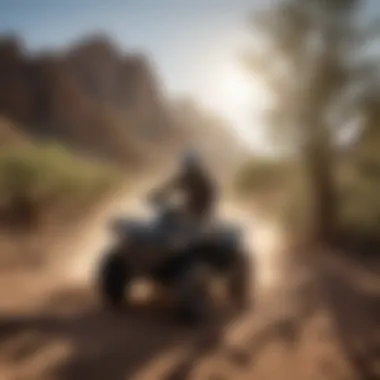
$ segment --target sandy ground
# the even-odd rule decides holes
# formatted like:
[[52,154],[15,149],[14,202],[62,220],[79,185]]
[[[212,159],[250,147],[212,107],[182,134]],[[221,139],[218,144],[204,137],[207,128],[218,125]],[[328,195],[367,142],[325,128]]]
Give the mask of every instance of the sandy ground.
[[124,213],[140,215],[147,211],[139,201],[143,192],[143,187],[127,197],[117,197],[103,210],[92,216],[84,228],[60,239],[51,249],[51,261],[40,270],[20,269],[1,273],[0,284],[0,380],[97,380],[161,380],[216,380],[323,379],[327,380],[378,379],[380,375],[380,277],[373,265],[367,267],[328,253],[314,256],[309,252],[295,252],[290,250],[278,226],[258,216],[247,207],[243,211],[230,203],[223,204],[222,214],[240,221],[246,228],[247,243],[258,264],[258,285],[254,293],[255,307],[243,315],[220,314],[208,325],[196,330],[183,328],[175,324],[163,307],[150,305],[142,306],[117,314],[101,309],[96,297],[93,284],[93,270],[102,251],[112,242],[105,226],[110,217]]

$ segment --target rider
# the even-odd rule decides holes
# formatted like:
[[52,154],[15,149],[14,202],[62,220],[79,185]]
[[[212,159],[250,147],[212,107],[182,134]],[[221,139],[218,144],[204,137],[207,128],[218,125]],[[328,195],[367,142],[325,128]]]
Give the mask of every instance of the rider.
[[199,226],[203,225],[203,223],[209,221],[213,213],[216,200],[216,189],[214,183],[209,174],[204,166],[201,158],[197,151],[190,149],[183,156],[179,173],[175,175],[159,190],[159,194],[165,196],[177,191],[184,195],[184,203],[183,207],[184,215]]

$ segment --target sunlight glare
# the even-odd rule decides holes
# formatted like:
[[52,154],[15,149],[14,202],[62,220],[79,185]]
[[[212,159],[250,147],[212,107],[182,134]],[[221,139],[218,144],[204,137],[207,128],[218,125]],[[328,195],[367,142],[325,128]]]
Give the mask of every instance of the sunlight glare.
[[209,88],[204,89],[204,96],[207,103],[217,112],[227,119],[233,129],[244,142],[250,146],[256,145],[262,145],[261,136],[263,127],[261,119],[264,110],[270,106],[272,100],[267,91],[264,83],[259,78],[244,72],[238,65],[231,62],[226,62],[214,71],[212,81]]

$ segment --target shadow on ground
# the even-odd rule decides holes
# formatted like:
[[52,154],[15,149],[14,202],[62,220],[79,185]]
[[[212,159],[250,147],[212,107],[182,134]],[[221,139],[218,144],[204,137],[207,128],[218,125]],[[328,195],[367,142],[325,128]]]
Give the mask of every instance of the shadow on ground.
[[[18,373],[14,378],[31,380],[44,378],[61,380],[106,379],[118,380],[129,379],[150,366],[156,359],[178,350],[179,354],[171,359],[171,364],[160,373],[155,373],[154,378],[166,380],[191,380],[194,371],[205,358],[216,354],[233,367],[245,371],[248,364],[252,364],[265,348],[273,343],[282,342],[290,348],[294,348],[300,338],[298,334],[302,322],[300,318],[293,319],[283,318],[270,322],[263,321],[259,323],[252,313],[240,317],[227,312],[199,329],[184,328],[169,320],[167,310],[150,305],[131,308],[120,313],[115,313],[94,308],[93,301],[87,292],[74,289],[62,292],[50,299],[44,309],[49,311],[31,315],[0,315],[0,357],[2,362],[6,362],[8,367],[17,368],[40,368],[32,372]],[[244,347],[240,350],[228,346],[224,340],[227,331],[234,321],[238,326],[244,318],[248,321]],[[51,357],[51,351],[61,344],[64,353],[55,357]]]
[[367,262],[358,259],[330,257],[324,260],[320,273],[325,296],[342,349],[347,359],[351,364],[356,373],[357,378],[361,380],[380,380],[380,273],[379,268],[368,266]]
[[[244,315],[221,314],[200,329],[187,329],[171,321],[166,309],[151,305],[135,307],[118,313],[98,309],[90,289],[67,289],[54,295],[38,310],[28,313],[0,314],[0,372],[6,379],[29,380],[52,379],[59,380],[108,379],[117,380],[132,379],[142,373],[149,379],[176,380],[190,380],[202,362],[208,362],[219,379],[240,379],[237,374],[245,374],[245,378],[266,379],[279,378],[304,379],[315,373],[318,378],[339,380],[352,378],[343,376],[335,357],[326,347],[335,345],[335,340],[325,330],[322,316],[328,314],[333,323],[333,329],[346,360],[356,372],[355,380],[379,380],[380,342],[380,274],[371,281],[369,272],[354,265],[355,271],[341,258],[335,260],[329,258],[323,261],[319,271],[306,277],[306,281],[296,282],[296,274],[286,274],[287,283],[294,281],[283,301],[277,290],[274,299],[274,311],[281,309],[280,302],[296,301],[288,313],[277,312],[266,315],[257,309]],[[294,371],[294,377],[286,377],[283,367],[288,362]],[[165,362],[166,356],[170,358],[157,369],[155,363]],[[228,337],[239,336],[232,344]],[[265,368],[264,375],[256,368]],[[224,365],[231,367],[231,371],[225,369]],[[212,379],[208,376],[195,378]]]
[[[87,291],[71,290],[54,296],[43,309],[49,311],[26,315],[0,315],[0,354],[1,362],[6,362],[8,366],[16,368],[30,365],[33,361],[41,360],[41,369],[34,374],[35,378],[71,380],[96,379],[108,379],[117,380],[128,379],[167,351],[186,345],[193,345],[197,347],[197,355],[188,360],[189,366],[196,365],[196,360],[201,358],[207,351],[216,349],[223,331],[233,316],[223,316],[215,323],[211,323],[197,329],[186,328],[175,323],[168,318],[168,313],[151,305],[133,307],[118,313],[94,308]],[[68,351],[54,362],[43,364],[49,357],[38,359],[42,352],[49,352],[51,345],[58,345],[69,347]],[[17,374],[16,379],[34,379],[31,374],[25,376]]]

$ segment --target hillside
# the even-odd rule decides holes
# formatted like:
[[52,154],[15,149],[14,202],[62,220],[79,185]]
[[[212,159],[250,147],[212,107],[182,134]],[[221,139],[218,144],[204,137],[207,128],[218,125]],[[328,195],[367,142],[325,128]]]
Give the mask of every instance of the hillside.
[[46,52],[42,54],[30,55],[20,39],[12,37],[0,38],[0,114],[23,126],[24,132],[39,139],[54,139],[80,151],[101,159],[109,159],[116,162],[133,165],[143,162],[156,161],[158,157],[166,156],[175,150],[194,140],[194,132],[210,145],[214,143],[215,137],[221,133],[218,128],[206,133],[208,122],[202,123],[206,118],[199,117],[191,121],[176,117],[176,107],[166,96],[155,73],[154,67],[144,55],[132,54],[125,54],[105,36],[97,35],[80,39],[72,45],[59,51]]

